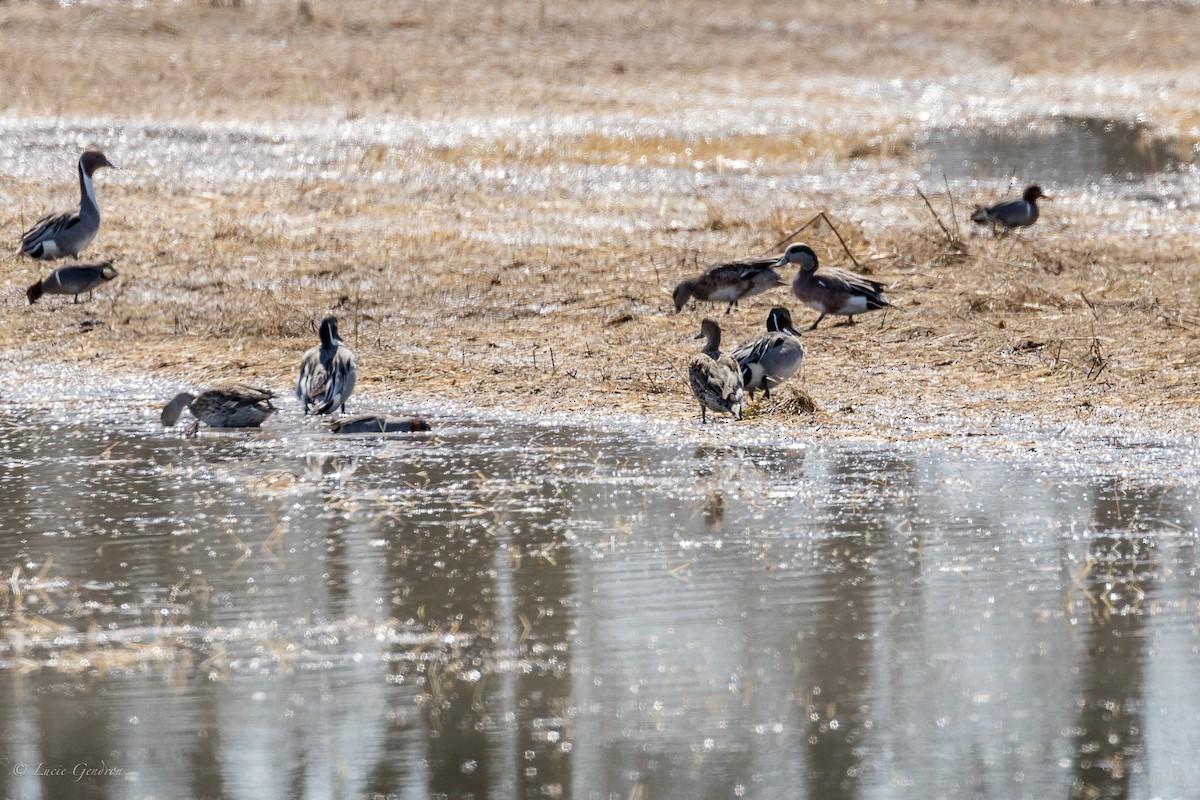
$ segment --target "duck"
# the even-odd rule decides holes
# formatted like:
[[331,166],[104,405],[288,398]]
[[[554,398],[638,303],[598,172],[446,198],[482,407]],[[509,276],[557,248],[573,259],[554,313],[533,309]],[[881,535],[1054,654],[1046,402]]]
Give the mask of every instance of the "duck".
[[1024,190],[1021,198],[1004,201],[989,207],[977,206],[971,216],[971,221],[984,225],[991,225],[994,231],[999,227],[1005,231],[1033,225],[1039,217],[1038,199],[1053,200],[1045,194],[1038,184],[1030,184]]
[[886,285],[844,269],[826,267],[820,275],[816,274],[819,264],[815,251],[809,245],[796,243],[789,246],[776,266],[794,263],[800,266],[792,286],[794,295],[808,307],[819,312],[819,318],[808,328],[813,331],[828,314],[848,316],[848,324],[853,324],[853,316],[891,306],[881,293],[886,289]]
[[767,333],[748,342],[733,351],[730,355],[738,363],[744,388],[752,401],[755,390],[762,390],[765,398],[769,399],[771,390],[791,377],[801,366],[805,353],[799,339],[801,332],[794,327],[790,313],[786,307],[778,306],[771,309],[766,320]]
[[101,219],[93,185],[93,174],[102,167],[115,168],[102,151],[90,149],[83,152],[78,163],[81,198],[78,209],[50,214],[43,217],[22,235],[19,253],[37,260],[54,260],[66,257],[78,258],[79,254],[90,244],[98,233]]
[[417,416],[409,418],[386,415],[362,415],[334,422],[330,427],[331,432],[341,434],[409,432],[422,432],[431,430],[430,424],[423,417]]
[[327,414],[339,409],[345,414],[345,405],[353,390],[356,382],[356,362],[352,351],[342,343],[339,337],[336,317],[331,315],[324,318],[319,327],[320,344],[307,350],[302,359],[296,389],[296,394],[304,409],[304,414]]
[[196,420],[188,434],[194,434],[201,422],[213,428],[235,428],[258,427],[272,414],[279,410],[272,404],[273,392],[239,383],[205,390],[198,395],[182,392],[176,395],[163,409],[161,416],[162,424],[167,427],[173,426],[178,420],[184,409],[189,409]]
[[673,297],[676,313],[680,313],[690,298],[705,302],[728,302],[726,313],[730,312],[739,301],[759,294],[777,286],[786,285],[775,270],[775,259],[764,259],[720,264],[696,278],[681,282],[674,288]]
[[741,373],[737,362],[729,355],[720,353],[721,330],[718,323],[710,319],[703,319],[700,331],[694,338],[706,338],[704,350],[689,363],[689,382],[691,390],[700,404],[702,415],[702,424],[706,423],[706,411],[710,409],[720,413],[728,413],[741,421],[744,395]]
[[49,276],[31,285],[26,292],[30,305],[46,294],[73,295],[76,304],[80,294],[89,293],[102,284],[112,280],[119,275],[111,261],[98,264],[67,267],[62,267],[53,271]]

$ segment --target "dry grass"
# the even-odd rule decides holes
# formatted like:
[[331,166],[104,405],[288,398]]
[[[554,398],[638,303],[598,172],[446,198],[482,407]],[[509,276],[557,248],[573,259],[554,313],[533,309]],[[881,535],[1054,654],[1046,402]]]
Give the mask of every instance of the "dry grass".
[[458,147],[438,148],[432,154],[453,164],[478,162],[493,165],[524,163],[538,165],[584,165],[593,164],[627,166],[680,167],[724,173],[754,169],[761,172],[787,173],[813,160],[900,158],[913,154],[913,142],[894,130],[845,131],[807,128],[778,134],[752,134],[733,132],[724,135],[708,134],[686,137],[676,134],[600,133],[552,141],[538,140],[531,142],[471,142]]
[[[6,3],[0,11],[0,29],[8,32],[0,66],[10,88],[0,100],[6,110],[35,114],[175,118],[318,118],[398,113],[434,118],[449,111],[491,114],[517,107],[651,116],[714,95],[733,103],[751,94],[780,100],[782,112],[804,116],[830,87],[812,85],[826,77],[884,76],[904,79],[949,75],[981,81],[1040,75],[1154,75],[1158,87],[1177,75],[1170,100],[1182,114],[1195,109],[1195,83],[1187,75],[1200,56],[1193,8],[1137,4],[1082,8],[1073,3],[991,4],[938,1],[918,4],[792,2],[785,0],[718,6],[699,0],[587,0],[571,3],[442,3],[382,0],[220,3],[159,1],[134,9],[124,4],[59,6],[44,2]],[[76,92],[58,90],[61,75],[70,75]]]
[[[237,378],[288,386],[316,319],[332,309],[360,359],[362,391],[412,402],[434,398],[539,411],[618,411],[686,419],[696,411],[683,379],[701,313],[669,314],[669,287],[714,259],[763,251],[818,211],[828,210],[866,270],[888,283],[896,308],[843,328],[827,322],[808,336],[803,385],[814,409],[789,394],[747,423],[900,436],[917,427],[984,425],[1015,414],[1050,423],[1082,418],[1196,427],[1194,395],[1200,368],[1193,270],[1199,244],[1190,237],[1135,239],[1080,211],[1065,190],[1033,232],[1003,239],[951,226],[951,242],[910,186],[866,197],[852,186],[811,195],[758,192],[764,177],[801,171],[806,163],[904,158],[919,128],[874,76],[945,78],[975,69],[1063,82],[1112,70],[1152,86],[1173,79],[1177,89],[1154,107],[1162,125],[1193,136],[1198,83],[1183,67],[1200,57],[1190,9],[924,3],[916,6],[767,3],[741,8],[695,3],[454,4],[361,2],[251,3],[234,8],[197,2],[130,8],[0,5],[0,28],[37,34],[11,37],[0,62],[13,87],[0,101],[7,113],[199,120],[321,120],[396,115],[436,125],[474,116],[543,122],[567,114],[591,121],[572,132],[492,140],[475,136],[434,148],[365,141],[350,149],[348,172],[396,175],[382,184],[333,174],[265,184],[232,181],[216,194],[144,179],[99,179],[106,224],[91,254],[117,257],[122,277],[89,304],[24,303],[22,291],[43,268],[12,261],[0,307],[4,344],[40,358],[162,372],[198,384]],[[754,181],[610,187],[587,181],[591,165],[669,167],[683,161],[698,175],[750,169]],[[69,191],[69,155],[62,185],[3,179],[0,191],[22,203],[0,210],[0,226],[12,242],[33,215]],[[810,319],[782,289],[720,319],[732,342],[758,333],[770,305],[787,301],[802,326]],[[746,110],[738,125],[656,130],[662,119],[700,120],[725,108]],[[804,234],[828,263],[847,265],[828,229]],[[73,96],[51,90],[67,74],[81,87]],[[507,170],[530,169],[546,180],[520,183]],[[949,224],[947,198],[933,191],[930,200]],[[959,218],[982,197],[958,197]],[[1048,31],[1054,32],[1055,59],[1044,58]]]

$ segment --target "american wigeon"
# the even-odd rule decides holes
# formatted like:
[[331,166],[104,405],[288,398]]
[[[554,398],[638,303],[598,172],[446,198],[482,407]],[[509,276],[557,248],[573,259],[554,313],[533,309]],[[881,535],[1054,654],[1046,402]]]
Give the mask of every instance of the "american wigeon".
[[808,330],[814,330],[825,316],[831,314],[849,316],[849,324],[853,324],[853,316],[889,306],[882,293],[886,285],[841,268],[825,268],[818,274],[818,258],[812,248],[804,244],[794,244],[789,246],[778,264],[794,263],[799,265],[799,270],[793,282],[793,292],[798,299],[821,315]]
[[787,285],[774,269],[775,259],[767,259],[720,264],[698,277],[678,283],[672,295],[677,314],[691,298],[704,302],[728,302],[727,314],[741,300],[754,296],[777,286]]

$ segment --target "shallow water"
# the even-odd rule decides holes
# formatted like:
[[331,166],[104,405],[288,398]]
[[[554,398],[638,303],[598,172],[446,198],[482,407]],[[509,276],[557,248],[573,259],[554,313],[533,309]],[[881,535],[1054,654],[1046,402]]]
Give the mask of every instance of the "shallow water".
[[[1071,207],[1091,213],[1112,233],[1173,235],[1197,229],[1191,210],[1200,207],[1195,178],[1195,156],[1141,122],[1080,116],[1031,117],[1023,124],[952,116],[950,106],[914,131],[917,151],[912,158],[809,162],[799,166],[756,160],[730,170],[723,159],[681,160],[676,164],[578,163],[560,154],[575,140],[597,135],[724,136],[739,129],[722,115],[697,120],[558,117],[467,118],[436,123],[399,117],[323,123],[214,123],[0,118],[0,172],[26,180],[45,175],[62,176],[57,201],[66,206],[74,200],[71,174],[79,146],[101,143],[120,169],[103,175],[102,184],[153,185],[218,201],[250,197],[275,200],[314,185],[357,192],[407,205],[417,198],[434,219],[420,224],[449,224],[431,209],[453,209],[455,235],[518,246],[545,244],[592,246],[689,227],[700,205],[742,213],[754,207],[807,209],[838,193],[837,216],[870,220],[871,227],[912,226],[913,218],[890,202],[896,195],[914,197],[914,183],[940,193],[943,171],[963,202],[997,201],[1009,179],[1040,182],[1049,194],[1071,192]],[[280,212],[237,210],[239,219],[295,235],[320,228],[324,220],[283,204]],[[381,223],[374,215],[343,215],[336,221],[339,235],[367,234]],[[754,132],[787,137],[806,123],[803,116],[766,119]],[[19,210],[26,225],[45,209],[22,194],[0,192],[0,200]],[[498,159],[507,147],[532,155],[527,159]],[[445,154],[460,147],[498,160]],[[515,218],[509,204],[514,202],[529,212]]]
[[[800,443],[739,444],[732,425],[625,432],[449,412],[433,415],[433,434],[339,438],[301,424],[291,407],[258,432],[204,432],[193,440],[156,426],[151,388],[114,406],[48,405],[16,390],[0,419],[0,572],[10,579],[0,597],[0,796],[473,797],[1195,797],[1200,781],[1191,766],[1200,738],[1195,458],[1183,443],[1094,441],[1086,456],[981,454],[970,447]],[[67,406],[93,416],[87,425],[64,420]]]
[[1183,164],[1177,144],[1155,134],[1150,126],[1133,121],[1084,117],[1059,117],[994,128],[941,128],[931,131],[921,147],[926,156],[925,173],[934,179],[944,174],[950,180],[1017,178],[1022,181],[1077,187],[1112,181],[1134,182],[1179,168]]

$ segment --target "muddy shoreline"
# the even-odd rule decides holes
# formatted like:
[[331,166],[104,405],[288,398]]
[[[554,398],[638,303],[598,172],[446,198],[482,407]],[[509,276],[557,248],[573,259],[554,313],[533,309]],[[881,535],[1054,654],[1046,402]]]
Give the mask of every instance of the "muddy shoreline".
[[[760,4],[739,23],[679,3],[646,20],[628,3],[544,12],[454,9],[408,9],[363,2],[332,15],[318,4],[175,5],[123,10],[5,6],[0,22],[37,25],[66,70],[82,56],[65,44],[84,25],[112,54],[106,79],[128,77],[131,92],[121,116],[89,100],[49,118],[19,92],[1,103],[0,226],[12,239],[47,208],[70,204],[78,146],[100,143],[122,168],[96,179],[105,222],[85,261],[115,259],[122,276],[80,306],[53,297],[29,307],[23,290],[53,266],[11,259],[0,281],[0,347],[32,362],[139,371],[192,387],[243,379],[285,390],[321,316],[333,312],[361,364],[360,393],[380,403],[450,402],[464,408],[699,423],[684,375],[701,317],[717,316],[731,345],[758,334],[771,304],[786,303],[803,328],[814,318],[785,288],[760,296],[728,316],[715,307],[670,314],[670,288],[716,261],[770,253],[773,244],[818,212],[827,212],[866,273],[888,284],[893,310],[865,315],[854,328],[826,323],[803,338],[809,355],[795,383],[817,402],[816,415],[792,414],[787,389],[736,428],[746,433],[894,440],[1034,428],[1129,429],[1173,435],[1200,433],[1200,304],[1192,287],[1200,246],[1200,190],[1195,189],[1195,76],[1179,66],[1198,45],[1180,32],[1195,11],[1184,8],[1030,6],[1015,20],[998,7],[953,3],[848,7],[834,23],[814,5]],[[966,221],[972,204],[994,200],[1035,177],[1004,166],[1033,148],[1038,163],[1066,170],[1036,227],[998,240]],[[219,49],[232,33],[259,44],[260,62],[233,55],[210,72],[171,67],[150,83],[133,81],[164,47],[177,48],[186,21],[192,42]],[[1036,36],[1068,17],[1080,44],[1064,58],[1041,60]],[[906,66],[886,81],[852,57],[881,36],[894,43],[886,58]],[[564,82],[531,83],[505,64],[518,51],[544,55],[534,71],[561,67]],[[851,266],[828,227],[803,234],[827,265]],[[350,105],[313,119],[310,93],[338,85]],[[794,63],[788,44],[815,35],[825,48],[819,65]],[[15,81],[29,90],[45,78],[9,53]],[[934,172],[965,157],[986,165],[943,182]],[[1120,45],[1096,68],[1096,43],[1118,29]],[[380,58],[412,55],[386,88]],[[972,83],[961,74],[967,51],[975,69],[1004,79]],[[342,70],[314,70],[303,54],[321,53]],[[463,40],[495,44],[465,60]],[[1120,174],[1088,180],[1088,164]],[[100,76],[84,69],[78,80],[99,89]],[[940,155],[920,148],[941,135]],[[650,47],[687,40],[695,49]],[[216,84],[237,87],[215,99]]]

